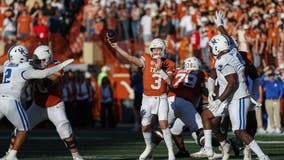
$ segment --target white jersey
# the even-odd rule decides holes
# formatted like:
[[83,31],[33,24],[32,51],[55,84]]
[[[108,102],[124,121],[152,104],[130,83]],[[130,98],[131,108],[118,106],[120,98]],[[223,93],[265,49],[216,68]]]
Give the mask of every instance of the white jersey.
[[8,61],[7,60],[4,64],[4,69],[3,73],[4,73],[2,81],[2,84],[0,84],[0,94],[3,94],[11,96],[14,98],[19,99],[21,92],[24,87],[26,83],[26,79],[23,76],[23,72],[25,72],[27,70],[33,69],[33,67],[28,62],[17,64],[13,64]]
[[27,80],[30,79],[41,79],[49,76],[55,73],[60,70],[67,65],[73,62],[73,59],[71,59],[64,61],[64,62],[53,67],[42,70],[34,69],[30,64],[30,62],[26,62],[17,64],[9,63],[11,62],[7,61],[4,63],[4,72],[3,70],[4,75],[3,78],[2,83],[0,86],[0,94],[8,95],[13,98],[19,99],[21,92],[24,87]]
[[249,91],[246,82],[245,71],[244,73],[245,67],[245,63],[236,48],[233,48],[227,53],[216,59],[215,68],[216,68],[218,85],[219,84],[220,86],[219,91],[219,95],[221,95],[225,89],[227,85],[227,82],[224,76],[235,73],[237,74],[237,87],[236,91],[232,92],[232,95],[227,99],[229,100],[234,99],[238,99],[249,96]]

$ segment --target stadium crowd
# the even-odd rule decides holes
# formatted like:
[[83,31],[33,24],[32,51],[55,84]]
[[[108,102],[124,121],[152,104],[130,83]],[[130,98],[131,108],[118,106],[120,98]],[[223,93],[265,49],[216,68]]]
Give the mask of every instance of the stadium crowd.
[[[220,0],[140,0],[86,0],[82,1],[76,0],[69,1],[63,0],[19,0],[17,1],[1,1],[0,10],[0,23],[1,39],[7,44],[16,42],[29,36],[35,36],[41,39],[43,43],[48,44],[50,39],[47,37],[52,33],[60,33],[65,39],[69,45],[69,49],[73,55],[81,56],[83,51],[83,46],[84,40],[76,43],[78,44],[71,43],[70,31],[75,23],[78,19],[80,23],[80,34],[86,42],[94,42],[101,41],[100,37],[106,29],[116,30],[119,35],[119,45],[126,47],[130,45],[140,46],[136,49],[130,51],[132,55],[140,56],[144,51],[144,46],[148,47],[152,39],[159,37],[165,40],[167,44],[167,53],[170,59],[174,60],[177,66],[181,66],[185,58],[193,56],[197,57],[201,60],[203,69],[208,70],[211,66],[211,60],[208,45],[209,40],[218,32],[217,28],[214,24],[215,11],[222,10],[225,16],[224,21],[224,25],[230,35],[236,39],[240,50],[246,52],[248,57],[258,70],[259,74],[264,75],[260,79],[260,89],[265,88],[266,94],[261,89],[259,93],[255,94],[257,100],[263,104],[262,109],[257,113],[259,132],[280,133],[282,125],[284,124],[284,105],[281,91],[280,95],[273,92],[269,92],[273,86],[266,80],[273,77],[273,81],[278,81],[282,86],[283,80],[284,61],[283,51],[283,44],[284,37],[283,33],[284,19],[284,2],[281,0],[271,0],[261,1],[253,0],[249,1],[243,0],[234,0],[230,1]],[[90,118],[86,118],[86,124],[90,123]],[[272,101],[272,107],[268,101]],[[272,117],[276,117],[275,121]],[[78,73],[71,73],[75,75]]]

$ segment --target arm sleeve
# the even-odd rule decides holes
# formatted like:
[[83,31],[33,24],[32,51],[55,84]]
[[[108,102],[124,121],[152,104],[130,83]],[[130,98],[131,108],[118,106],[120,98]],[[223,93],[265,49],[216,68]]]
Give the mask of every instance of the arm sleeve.
[[215,81],[215,80],[210,77],[209,76],[207,86],[209,94],[210,93],[214,93]]
[[26,79],[41,79],[49,76],[55,73],[63,68],[63,66],[64,65],[61,64],[57,65],[53,67],[42,70],[38,70],[34,69],[33,68],[23,72],[23,77]]
[[64,62],[53,67],[42,70],[37,70],[32,68],[23,72],[22,75],[25,79],[39,79],[47,77],[57,72],[74,61],[73,59],[71,59],[64,61]]

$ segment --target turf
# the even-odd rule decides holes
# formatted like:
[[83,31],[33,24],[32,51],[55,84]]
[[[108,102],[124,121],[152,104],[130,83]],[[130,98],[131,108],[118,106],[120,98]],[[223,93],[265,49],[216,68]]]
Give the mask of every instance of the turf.
[[[137,159],[144,148],[144,141],[141,133],[133,132],[130,125],[124,125],[114,129],[74,129],[78,142],[80,152],[86,160],[133,160]],[[71,156],[65,147],[63,142],[61,141],[54,128],[48,129],[35,129],[30,133],[29,137],[18,154],[18,158],[22,160],[68,160],[72,159]],[[264,150],[266,154],[270,155],[271,160],[284,160],[284,136],[282,135],[257,135],[256,140]],[[9,136],[12,129],[0,129],[0,155],[4,156],[9,140]],[[162,143],[155,149],[154,155],[155,159],[158,160],[167,159],[167,151],[164,143]],[[195,152],[199,150],[199,146],[195,144],[190,136],[186,132],[184,135],[186,147],[191,153]],[[233,152],[231,152],[231,159],[242,159],[242,157],[235,157]],[[192,158],[177,158],[180,159],[194,159]],[[257,159],[255,155],[253,155],[253,159]],[[176,146],[174,151],[177,151]],[[242,156],[242,151],[239,155]]]

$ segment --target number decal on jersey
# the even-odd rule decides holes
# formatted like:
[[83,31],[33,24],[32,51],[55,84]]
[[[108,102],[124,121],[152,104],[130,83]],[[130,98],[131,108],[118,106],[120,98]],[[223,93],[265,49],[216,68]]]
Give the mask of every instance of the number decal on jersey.
[[[185,79],[184,85],[189,87],[194,88],[197,82],[197,78],[198,79],[196,74],[188,74],[187,79]],[[195,73],[197,72],[192,72]]]
[[172,86],[177,87],[183,80],[183,85],[187,86],[188,87],[194,88],[197,82],[197,78],[198,80],[196,73],[198,72],[192,72],[188,74],[186,73],[178,73],[175,77],[176,79],[177,77],[177,79],[174,85]]
[[185,73],[179,73],[174,77],[177,79],[173,86],[176,87],[180,84],[178,83],[181,83],[187,74]]
[[157,90],[161,87],[161,82],[162,80],[160,74],[152,74],[152,78],[156,79],[155,80],[155,82],[154,80],[155,84],[151,84],[151,88]]
[[3,78],[3,83],[9,83],[10,81],[12,71],[13,70],[9,68],[5,71],[4,80]]

